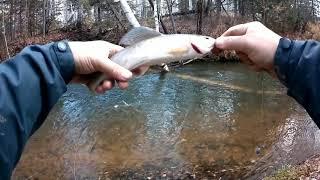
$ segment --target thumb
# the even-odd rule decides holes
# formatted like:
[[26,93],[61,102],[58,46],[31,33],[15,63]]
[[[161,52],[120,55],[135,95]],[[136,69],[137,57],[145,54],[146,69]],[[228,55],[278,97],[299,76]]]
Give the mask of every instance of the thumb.
[[238,51],[245,52],[247,48],[247,44],[245,38],[244,40],[244,36],[228,36],[224,37],[221,37],[217,38],[215,44],[216,48],[223,50],[233,50]]
[[121,66],[112,61],[108,58],[106,60],[104,59],[99,59],[97,65],[97,70],[109,76],[110,76],[116,80],[123,81],[127,81],[132,78],[133,75],[132,72]]

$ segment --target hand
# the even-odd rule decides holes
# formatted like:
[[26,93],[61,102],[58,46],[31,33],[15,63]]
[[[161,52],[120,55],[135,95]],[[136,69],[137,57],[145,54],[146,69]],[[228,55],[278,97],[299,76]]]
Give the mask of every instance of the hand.
[[117,52],[124,48],[104,41],[92,41],[90,42],[68,42],[74,58],[75,64],[75,75],[72,82],[84,84],[88,85],[91,80],[93,80],[93,73],[101,72],[106,74],[113,79],[105,80],[101,85],[96,88],[96,93],[103,93],[108,90],[112,89],[114,85],[114,80],[118,81],[118,86],[122,89],[128,88],[128,82],[132,77],[132,73],[128,70],[117,64],[108,59]]
[[253,70],[260,71],[264,70],[268,72],[272,75],[275,75],[274,68],[274,58],[276,50],[280,41],[281,37],[269,29],[259,22],[250,22],[252,23],[242,24],[232,27],[225,32],[221,37],[217,38],[216,42],[215,47],[222,50],[235,50],[239,56],[242,62],[249,65]]

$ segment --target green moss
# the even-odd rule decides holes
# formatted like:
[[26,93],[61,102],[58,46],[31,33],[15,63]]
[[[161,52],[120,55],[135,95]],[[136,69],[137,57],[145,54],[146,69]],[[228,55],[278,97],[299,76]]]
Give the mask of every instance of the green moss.
[[264,180],[294,180],[299,179],[300,175],[299,177],[299,170],[297,168],[289,166],[287,166],[277,171],[273,176],[265,178]]

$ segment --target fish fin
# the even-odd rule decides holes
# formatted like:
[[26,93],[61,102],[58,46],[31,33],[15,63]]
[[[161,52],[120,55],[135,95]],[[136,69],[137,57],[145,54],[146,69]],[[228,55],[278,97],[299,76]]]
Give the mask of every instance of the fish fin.
[[130,46],[137,43],[142,41],[148,39],[159,36],[163,35],[159,32],[147,27],[136,27],[131,30],[122,37],[119,43],[120,45],[125,46]]

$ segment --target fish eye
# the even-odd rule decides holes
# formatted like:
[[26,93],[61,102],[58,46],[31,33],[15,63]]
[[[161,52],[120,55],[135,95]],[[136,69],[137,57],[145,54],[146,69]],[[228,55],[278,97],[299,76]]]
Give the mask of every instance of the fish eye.
[[209,40],[209,37],[206,37],[207,40]]

